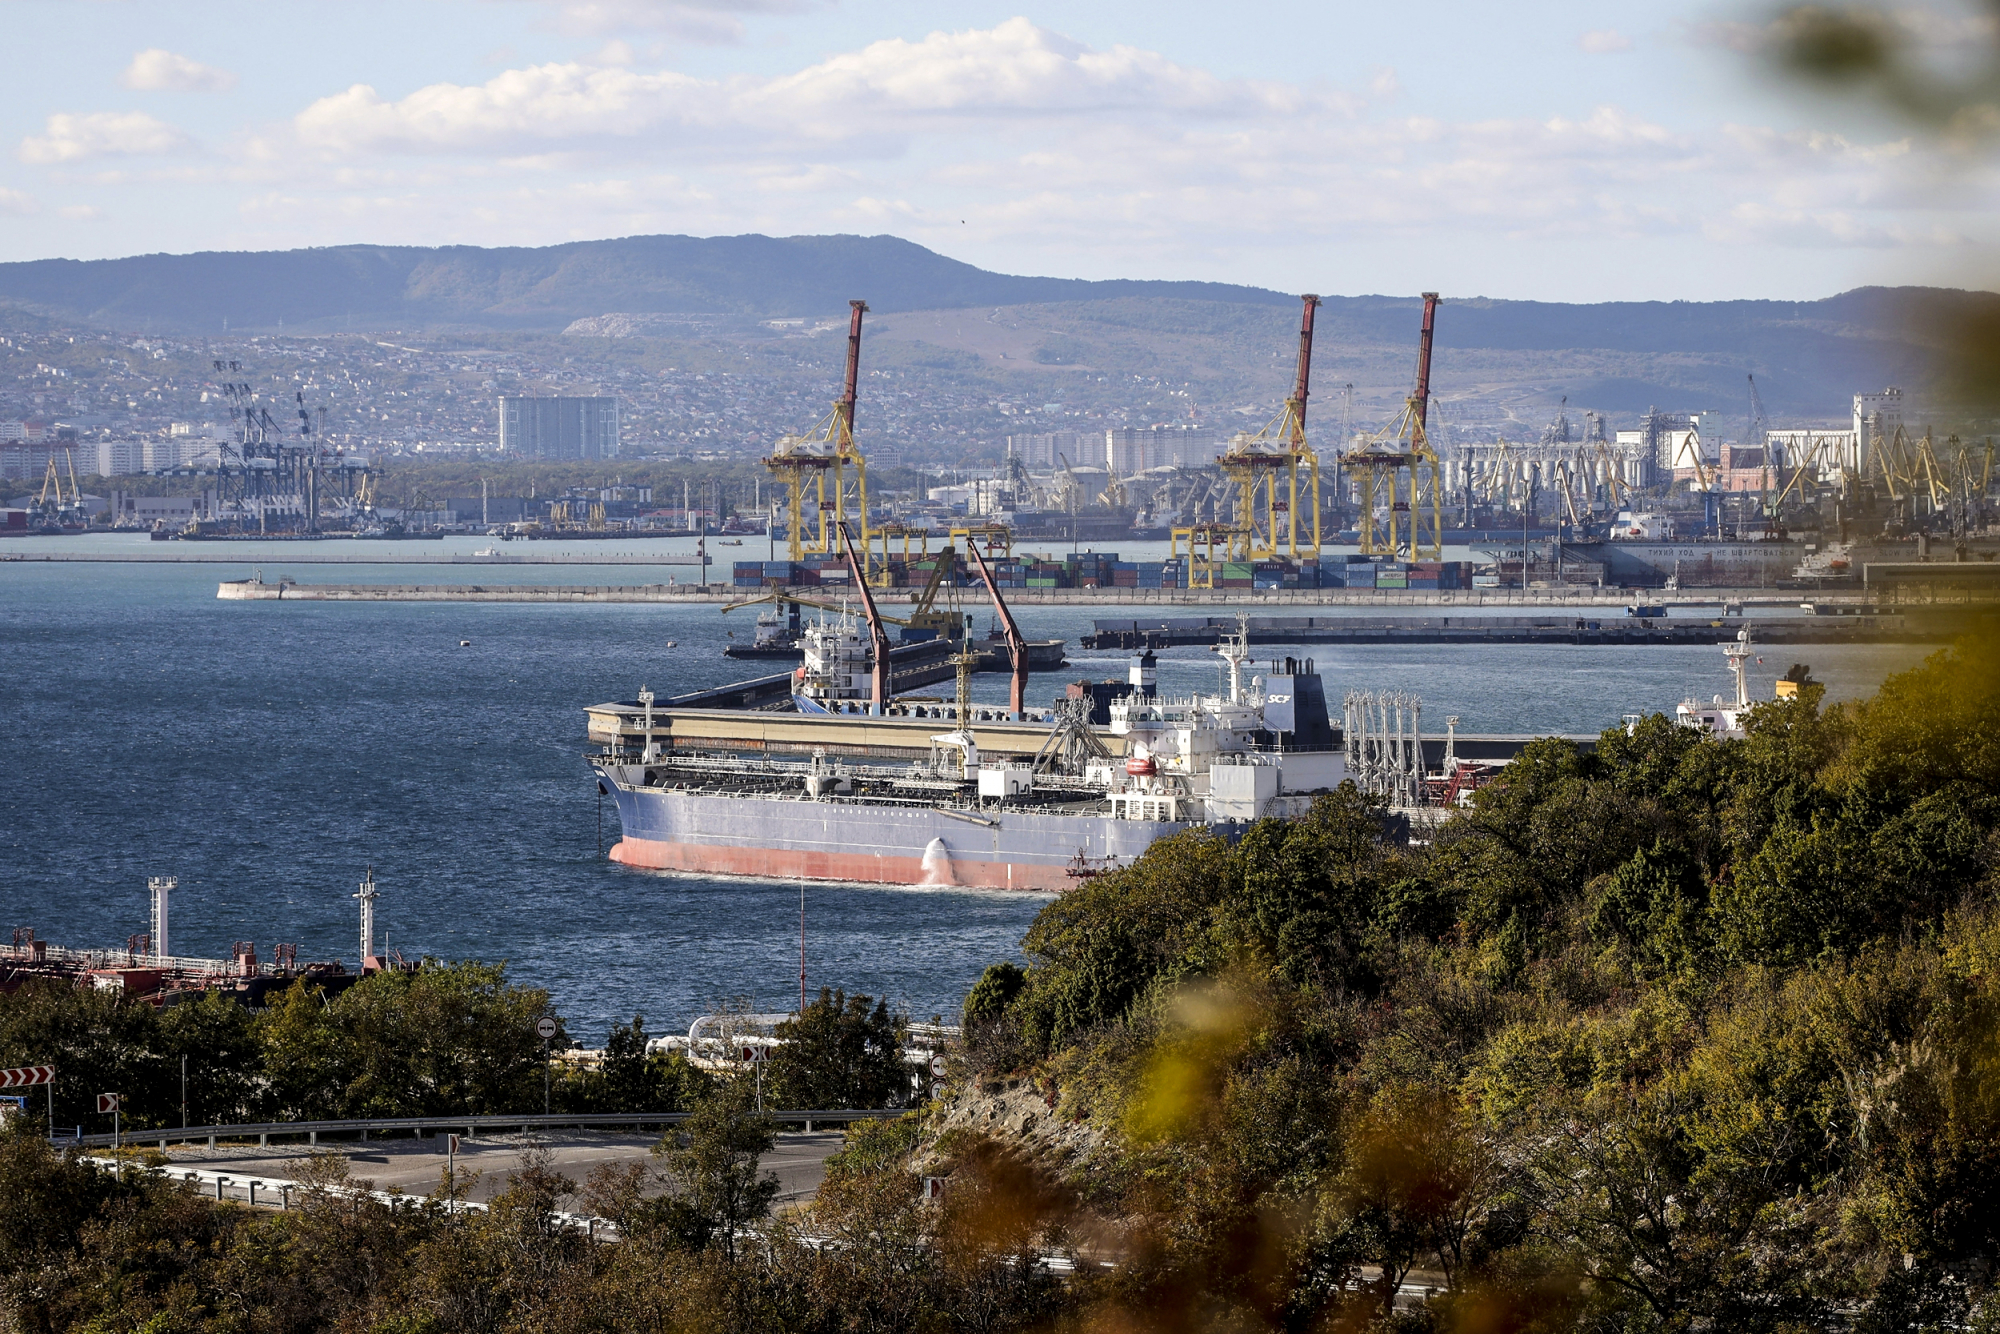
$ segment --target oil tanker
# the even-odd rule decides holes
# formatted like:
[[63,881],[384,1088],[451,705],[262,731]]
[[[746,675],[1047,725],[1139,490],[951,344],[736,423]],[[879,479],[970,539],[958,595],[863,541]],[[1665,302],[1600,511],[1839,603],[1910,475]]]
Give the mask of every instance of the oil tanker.
[[[721,750],[670,753],[649,738],[636,756],[619,744],[592,758],[602,790],[616,802],[623,832],[611,859],[635,867],[759,877],[1053,891],[1131,861],[1159,838],[1203,826],[1232,838],[1261,815],[1298,813],[1348,776],[1346,758],[1335,744],[1320,677],[1304,670],[1245,679],[1246,644],[1237,636],[1218,648],[1231,668],[1228,694],[1161,697],[1150,654],[1132,664],[1127,694],[1108,703],[1109,726],[1101,736],[1089,698],[1025,712],[1016,735],[1042,738],[1034,753],[995,753],[981,744],[979,726],[998,711],[973,708],[962,688],[957,706],[934,709],[949,729],[926,734],[927,753],[900,763],[830,753],[824,745],[804,760]],[[811,635],[800,687],[851,685],[836,636]],[[842,711],[846,701],[820,694],[799,696],[801,711],[858,735],[881,715]]]

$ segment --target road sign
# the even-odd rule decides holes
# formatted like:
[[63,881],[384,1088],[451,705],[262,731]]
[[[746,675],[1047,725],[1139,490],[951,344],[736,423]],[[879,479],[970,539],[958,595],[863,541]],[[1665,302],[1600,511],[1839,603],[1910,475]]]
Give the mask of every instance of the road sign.
[[96,1111],[101,1114],[111,1114],[120,1110],[121,1102],[121,1094],[112,1092],[97,1095]]
[[551,1040],[555,1037],[559,1027],[553,1018],[545,1016],[538,1020],[536,1030],[539,1037],[545,1041]]
[[20,1095],[0,1096],[0,1124],[4,1124],[9,1119],[16,1116],[24,1116],[26,1112],[27,1097]]
[[941,1054],[934,1054],[930,1062],[930,1069],[933,1075],[940,1077],[946,1076],[947,1071],[947,1061],[945,1056]]
[[26,1087],[54,1083],[55,1068],[52,1064],[0,1070],[0,1088],[11,1088]]
[[762,1046],[744,1044],[741,1048],[741,1059],[746,1062],[757,1063],[766,1062],[768,1058],[768,1049]]
[[456,1155],[460,1149],[460,1136],[456,1133],[447,1135],[448,1141],[447,1150],[450,1155]]

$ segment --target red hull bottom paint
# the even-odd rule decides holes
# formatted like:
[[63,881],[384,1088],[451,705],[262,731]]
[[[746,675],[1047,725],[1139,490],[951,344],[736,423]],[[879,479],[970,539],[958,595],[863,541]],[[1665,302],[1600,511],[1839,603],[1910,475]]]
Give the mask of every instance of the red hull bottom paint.
[[625,837],[611,848],[609,858],[624,865],[648,869],[714,873],[773,879],[805,879],[843,882],[1061,892],[1079,883],[1063,869],[1036,865],[954,859],[946,863],[942,874],[927,871],[920,859],[864,853],[833,853],[735,847],[659,841]]

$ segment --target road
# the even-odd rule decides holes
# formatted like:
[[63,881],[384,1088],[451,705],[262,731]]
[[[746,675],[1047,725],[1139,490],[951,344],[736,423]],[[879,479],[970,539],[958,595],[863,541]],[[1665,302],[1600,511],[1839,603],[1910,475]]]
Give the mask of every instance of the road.
[[[552,1149],[554,1170],[582,1185],[594,1168],[603,1163],[659,1163],[649,1154],[658,1136],[565,1131],[530,1138],[512,1134],[462,1140],[454,1165],[472,1201],[486,1202],[504,1190],[531,1141]],[[445,1141],[441,1135],[422,1139],[374,1140],[321,1145],[346,1155],[355,1183],[424,1197],[440,1189],[446,1164]],[[171,1165],[227,1174],[233,1179],[223,1187],[224,1198],[247,1200],[249,1181],[270,1182],[294,1180],[312,1150],[304,1145],[268,1146],[219,1144],[215,1147],[177,1146],[166,1151]],[[824,1160],[843,1144],[841,1131],[806,1132],[779,1133],[775,1149],[764,1157],[761,1167],[779,1177],[778,1209],[810,1202],[825,1175]],[[277,1203],[278,1197],[271,1188],[259,1185],[258,1203]],[[571,1199],[563,1207],[580,1211],[580,1202]]]

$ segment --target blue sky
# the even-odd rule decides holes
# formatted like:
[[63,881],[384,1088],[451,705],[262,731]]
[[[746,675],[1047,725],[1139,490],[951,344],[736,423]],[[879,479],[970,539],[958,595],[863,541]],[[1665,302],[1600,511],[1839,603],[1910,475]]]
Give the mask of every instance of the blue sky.
[[[1864,282],[1969,282],[1991,237],[1994,195],[1986,161],[1950,159],[1900,127],[1803,95],[1771,74],[1754,52],[1767,7],[1721,3],[1266,3],[898,3],[843,0],[0,0],[0,34],[15,57],[0,112],[0,260],[351,243],[529,245],[648,232],[893,233],[990,269],[1069,276],[1196,278],[1338,293],[1419,291],[1558,300],[1820,297]],[[1911,31],[1944,53],[1984,35],[1979,15],[1940,8],[1905,12]]]

